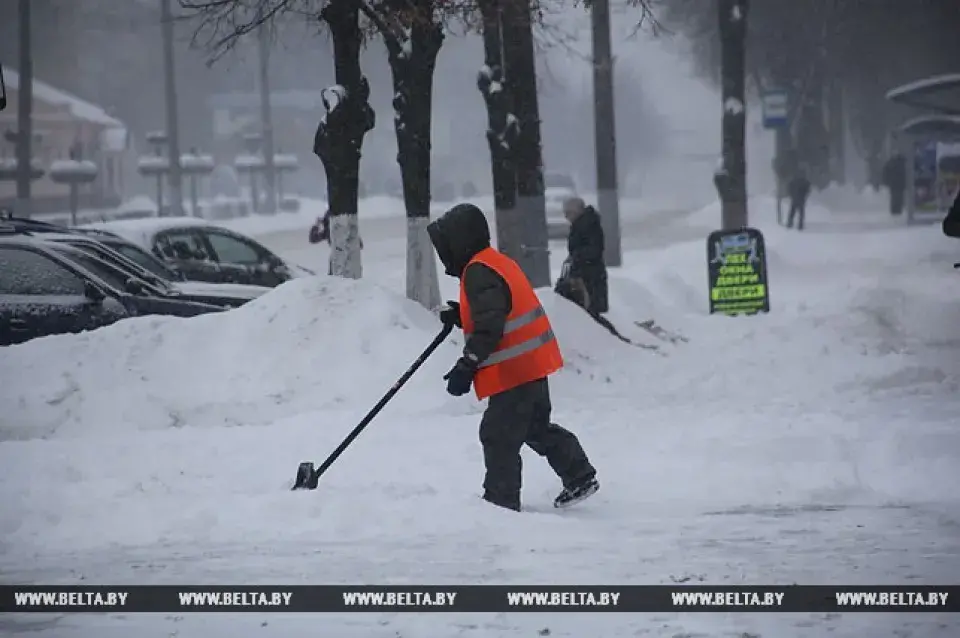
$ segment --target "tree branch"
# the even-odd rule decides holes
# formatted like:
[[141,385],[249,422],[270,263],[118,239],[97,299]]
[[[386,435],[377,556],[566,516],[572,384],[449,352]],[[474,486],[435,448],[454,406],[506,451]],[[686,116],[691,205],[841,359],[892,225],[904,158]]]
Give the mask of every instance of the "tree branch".
[[401,37],[387,22],[384,16],[381,15],[380,10],[374,8],[364,0],[357,0],[360,11],[365,15],[375,27],[382,37],[390,55],[395,56],[399,55],[402,49]]

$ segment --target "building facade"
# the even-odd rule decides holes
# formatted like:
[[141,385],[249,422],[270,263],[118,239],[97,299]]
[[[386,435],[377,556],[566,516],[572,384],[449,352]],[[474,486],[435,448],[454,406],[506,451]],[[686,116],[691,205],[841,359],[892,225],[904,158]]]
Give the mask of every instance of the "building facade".
[[[126,126],[100,107],[34,79],[32,114],[33,138],[33,162],[45,171],[55,160],[70,159],[72,154],[95,163],[100,168],[96,180],[80,187],[81,208],[108,208],[117,206],[123,198],[126,178],[130,165]],[[18,126],[18,101],[20,82],[19,74],[5,67],[3,71],[7,94],[7,108],[0,113],[0,163],[15,164],[16,149],[14,140]],[[47,173],[32,183],[32,209],[34,213],[56,212],[68,210],[68,186],[54,182]],[[0,206],[12,206],[16,200],[16,181],[0,178]]]

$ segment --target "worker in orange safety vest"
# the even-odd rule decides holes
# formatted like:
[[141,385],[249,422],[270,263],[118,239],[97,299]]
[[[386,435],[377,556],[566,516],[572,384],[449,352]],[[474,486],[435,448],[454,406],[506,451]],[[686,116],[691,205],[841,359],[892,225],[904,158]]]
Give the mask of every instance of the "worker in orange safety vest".
[[551,404],[547,377],[562,368],[563,359],[551,325],[533,287],[515,261],[491,247],[489,226],[482,210],[471,204],[458,204],[428,226],[428,234],[447,274],[460,279],[460,299],[439,313],[444,323],[462,328],[465,338],[464,353],[445,377],[448,393],[458,397],[468,393],[472,385],[478,399],[490,399],[481,421],[480,436],[486,469],[483,498],[498,506],[519,511],[522,471],[520,452],[524,443],[545,458],[561,480],[564,488],[554,501],[555,507],[567,507],[592,495],[599,487],[595,471],[575,434],[550,421]]

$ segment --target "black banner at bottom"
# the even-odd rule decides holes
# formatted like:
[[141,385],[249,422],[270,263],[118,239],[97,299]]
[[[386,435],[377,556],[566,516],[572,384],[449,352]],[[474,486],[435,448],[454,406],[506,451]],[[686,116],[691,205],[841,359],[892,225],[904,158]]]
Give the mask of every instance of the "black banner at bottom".
[[0,613],[46,612],[75,613],[306,612],[468,612],[491,613],[514,612],[804,612],[960,612],[960,586],[882,586],[864,587],[822,586],[514,586],[460,586],[4,586],[0,586]]

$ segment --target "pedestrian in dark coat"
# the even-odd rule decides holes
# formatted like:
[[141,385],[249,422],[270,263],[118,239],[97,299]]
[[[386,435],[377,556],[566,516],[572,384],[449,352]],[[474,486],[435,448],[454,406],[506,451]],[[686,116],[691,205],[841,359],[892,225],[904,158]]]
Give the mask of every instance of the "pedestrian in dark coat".
[[551,421],[551,403],[547,377],[561,368],[563,361],[549,321],[534,290],[517,263],[490,246],[490,230],[482,210],[471,204],[458,204],[428,226],[428,233],[447,274],[460,279],[460,300],[441,312],[443,323],[463,328],[465,340],[462,356],[445,376],[449,394],[462,397],[473,387],[479,399],[490,398],[479,427],[486,471],[483,498],[498,506],[519,511],[522,479],[521,448],[525,444],[546,459],[565,487],[553,503],[557,507],[569,506],[595,493],[599,486],[594,469],[575,435]]
[[563,205],[564,214],[570,223],[568,238],[568,256],[569,268],[568,277],[575,282],[579,279],[585,292],[584,307],[590,314],[598,315],[609,311],[607,271],[604,261],[604,236],[600,216],[592,206],[587,206],[581,198],[569,198]]
[[902,153],[895,153],[885,164],[882,171],[882,181],[889,191],[890,213],[893,215],[899,215],[903,212],[907,182],[907,166],[906,159]]
[[945,235],[949,237],[960,238],[960,189],[958,192],[952,205],[942,223],[942,228]]
[[788,193],[790,200],[790,206],[786,226],[788,228],[793,228],[795,217],[798,222],[797,227],[801,232],[804,228],[805,220],[805,208],[811,189],[811,183],[802,167],[794,175],[791,179],[788,185]]

